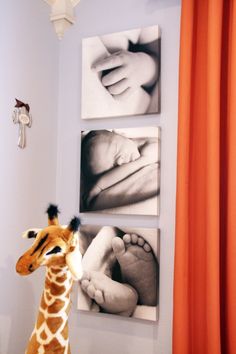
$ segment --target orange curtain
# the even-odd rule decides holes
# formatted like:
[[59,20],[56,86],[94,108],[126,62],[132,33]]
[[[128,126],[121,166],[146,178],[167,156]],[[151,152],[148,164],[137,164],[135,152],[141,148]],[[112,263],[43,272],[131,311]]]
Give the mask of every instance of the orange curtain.
[[180,55],[178,151],[176,234],[174,290],[173,348],[173,354],[236,354],[236,0],[182,0]]

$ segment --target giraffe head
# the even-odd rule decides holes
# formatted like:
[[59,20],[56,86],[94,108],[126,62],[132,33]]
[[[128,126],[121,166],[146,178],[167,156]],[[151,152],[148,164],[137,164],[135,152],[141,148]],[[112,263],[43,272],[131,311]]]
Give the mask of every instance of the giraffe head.
[[48,266],[60,266],[62,267],[67,265],[73,274],[80,272],[82,270],[77,268],[81,267],[81,257],[78,244],[78,235],[77,231],[80,224],[79,218],[75,217],[72,219],[67,227],[60,226],[58,220],[58,208],[54,205],[50,205],[47,210],[48,218],[48,226],[43,229],[28,229],[23,235],[23,237],[34,239],[33,245],[18,259],[16,266],[16,271],[21,275],[28,275],[35,271],[38,267],[43,265]]

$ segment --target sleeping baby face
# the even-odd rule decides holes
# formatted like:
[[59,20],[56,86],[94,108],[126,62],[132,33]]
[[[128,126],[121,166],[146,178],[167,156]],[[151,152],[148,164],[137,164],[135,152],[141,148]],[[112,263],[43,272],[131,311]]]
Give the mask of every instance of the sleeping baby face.
[[93,175],[97,175],[109,170],[116,166],[118,166],[137,160],[140,156],[137,144],[133,140],[113,132],[104,131],[104,133],[98,134],[90,146],[90,153],[89,159],[90,169]]

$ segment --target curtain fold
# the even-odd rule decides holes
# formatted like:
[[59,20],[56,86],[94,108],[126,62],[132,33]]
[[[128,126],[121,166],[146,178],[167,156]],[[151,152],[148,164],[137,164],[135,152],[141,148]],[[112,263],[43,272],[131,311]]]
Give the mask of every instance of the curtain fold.
[[180,52],[178,154],[175,265],[174,288],[173,354],[236,354],[236,348],[236,0],[182,0]]

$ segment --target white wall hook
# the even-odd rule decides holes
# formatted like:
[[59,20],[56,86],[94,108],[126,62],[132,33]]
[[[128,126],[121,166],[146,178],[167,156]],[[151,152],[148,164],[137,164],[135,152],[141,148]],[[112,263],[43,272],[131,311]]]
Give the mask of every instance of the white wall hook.
[[59,39],[62,39],[64,35],[65,30],[69,27],[74,24],[75,21],[74,8],[80,1],[81,0],[43,0],[46,1],[51,7],[51,12],[50,19],[54,26],[55,31]]

